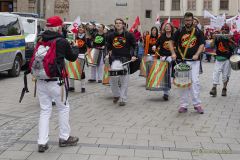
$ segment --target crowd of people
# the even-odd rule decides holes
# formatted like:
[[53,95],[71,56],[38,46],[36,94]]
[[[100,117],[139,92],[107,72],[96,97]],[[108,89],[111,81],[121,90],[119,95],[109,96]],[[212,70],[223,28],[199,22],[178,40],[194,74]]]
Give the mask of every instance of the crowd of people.
[[[199,75],[201,72],[201,56],[203,52],[211,52],[205,49],[206,39],[211,41],[209,48],[215,48],[215,67],[213,75],[213,87],[210,92],[210,95],[217,96],[217,86],[219,83],[219,77],[222,72],[223,82],[222,96],[227,96],[227,84],[229,80],[231,68],[229,59],[233,53],[236,43],[232,40],[232,36],[222,36],[203,32],[198,26],[199,20],[194,17],[192,13],[188,12],[184,14],[184,26],[177,29],[170,23],[165,23],[161,25],[159,29],[155,27],[141,35],[136,27],[132,34],[127,30],[125,21],[120,18],[115,19],[114,24],[109,30],[106,30],[105,25],[85,25],[81,24],[78,28],[78,32],[70,43],[63,36],[67,36],[66,32],[62,34],[62,20],[59,16],[54,16],[47,19],[47,29],[41,36],[38,42],[29,68],[33,76],[36,80],[38,97],[40,102],[41,112],[40,111],[38,147],[39,152],[45,152],[48,148],[48,143],[49,121],[51,115],[52,105],[54,99],[59,110],[59,127],[60,131],[59,138],[59,146],[61,147],[77,145],[78,137],[70,136],[69,115],[69,104],[67,98],[67,94],[63,94],[63,86],[66,86],[66,91],[74,91],[74,79],[67,79],[69,78],[65,71],[65,66],[64,59],[73,62],[80,58],[83,59],[94,50],[99,54],[95,65],[90,65],[91,69],[91,77],[88,79],[89,83],[103,83],[103,70],[104,64],[110,64],[110,87],[112,91],[114,104],[119,103],[120,106],[125,106],[127,102],[127,96],[130,72],[132,73],[130,64],[138,65],[137,61],[141,61],[146,57],[150,57],[152,62],[152,66],[149,72],[155,70],[151,76],[146,75],[146,78],[150,85],[161,83],[163,77],[167,79],[166,84],[161,90],[163,93],[163,99],[169,101],[169,91],[171,88],[172,78],[175,64],[184,64],[190,67],[189,76],[192,84],[185,88],[180,90],[179,113],[184,113],[188,111],[188,107],[190,103],[189,96],[191,97],[194,108],[199,114],[203,114],[204,112],[200,98],[200,86]],[[86,92],[84,64],[79,78],[81,85],[81,92]],[[226,25],[222,27],[221,34],[228,34],[230,29]],[[116,66],[117,62],[121,63],[120,70],[114,70],[120,66]],[[46,62],[46,59],[51,59],[53,57],[53,61]],[[162,73],[158,75],[155,73]],[[55,54],[55,56],[50,55]]]

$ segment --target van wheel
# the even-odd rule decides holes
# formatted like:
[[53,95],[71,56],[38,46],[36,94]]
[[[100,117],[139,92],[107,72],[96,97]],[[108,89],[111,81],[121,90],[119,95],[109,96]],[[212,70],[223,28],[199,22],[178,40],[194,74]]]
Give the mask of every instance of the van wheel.
[[8,71],[9,76],[14,77],[16,77],[20,75],[21,67],[21,58],[18,56],[16,56],[14,61],[12,69]]

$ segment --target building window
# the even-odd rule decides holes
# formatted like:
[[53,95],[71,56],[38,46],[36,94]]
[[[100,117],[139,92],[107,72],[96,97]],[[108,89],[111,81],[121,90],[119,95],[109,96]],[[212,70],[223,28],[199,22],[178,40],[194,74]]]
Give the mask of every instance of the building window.
[[164,10],[165,6],[165,0],[160,0],[160,10]]
[[145,15],[146,18],[151,18],[152,14],[152,10],[146,10]]
[[172,10],[180,10],[180,0],[172,0]]
[[204,0],[204,10],[212,10],[212,0]]
[[228,10],[229,8],[229,0],[220,0],[220,10]]
[[188,10],[196,10],[196,0],[188,0]]
[[13,12],[13,2],[11,1],[0,1],[0,12]]

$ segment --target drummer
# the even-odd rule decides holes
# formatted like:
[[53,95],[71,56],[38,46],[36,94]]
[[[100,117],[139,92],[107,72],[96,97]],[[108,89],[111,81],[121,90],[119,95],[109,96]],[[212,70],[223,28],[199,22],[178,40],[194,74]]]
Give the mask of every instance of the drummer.
[[98,49],[100,51],[99,56],[99,61],[97,65],[98,66],[91,66],[91,79],[87,80],[90,82],[94,82],[97,81],[98,83],[102,83],[103,71],[103,65],[104,65],[103,61],[103,57],[105,57],[106,53],[106,46],[105,48],[106,42],[106,36],[104,32],[105,26],[106,25],[101,24],[97,26],[97,28],[98,32],[93,36],[92,43],[92,48]]
[[[183,113],[187,112],[187,108],[189,104],[189,95],[191,95],[192,100],[194,108],[198,113],[203,114],[204,112],[202,108],[200,97],[200,83],[199,78],[200,58],[200,54],[203,52],[204,48],[205,41],[204,37],[202,33],[198,28],[193,25],[193,15],[191,12],[187,12],[184,16],[184,26],[176,31],[174,34],[173,39],[170,44],[170,49],[173,56],[172,57],[174,60],[175,58],[179,61],[182,61],[186,63],[191,66],[192,70],[191,71],[191,75],[192,83],[191,87],[183,90],[181,90],[180,95],[181,93],[180,100],[180,104],[178,112]],[[175,43],[176,49],[177,50],[176,55],[173,47],[173,43]]]
[[[172,61],[170,47],[169,49],[169,44],[172,39],[174,29],[172,25],[169,23],[168,23],[163,26],[163,27],[161,36],[158,38],[156,46],[157,48],[156,56],[162,60],[167,60],[169,63],[169,68],[168,66],[169,71],[170,71],[170,65]],[[169,97],[169,91],[171,87],[171,77],[170,72],[169,72],[168,76],[168,80],[169,84],[167,88],[164,91],[163,99],[166,101],[168,101]]]
[[156,28],[155,26],[151,28],[151,34],[146,36],[145,42],[144,55],[150,54],[151,55],[155,55],[156,46],[157,42],[157,40],[159,37],[157,26]]
[[[86,38],[85,29],[83,25],[81,24],[78,29],[78,33],[75,38],[76,39],[76,43],[79,49],[79,58],[85,59],[84,58],[84,56],[87,51],[87,49],[90,45],[90,40]],[[85,85],[85,75],[84,66],[83,69],[81,76],[81,92],[84,93],[86,92]],[[75,80],[71,79],[69,81],[69,91],[74,91],[74,81]]]
[[[114,63],[115,60],[119,60],[123,63],[124,63],[130,60],[135,61],[136,59],[136,43],[134,35],[126,30],[124,26],[125,22],[121,18],[117,18],[115,21],[115,31],[109,35],[108,39],[107,46],[109,52],[110,64]],[[114,77],[110,77],[110,84],[112,92],[114,97],[113,99],[113,103],[116,104],[119,100],[119,105],[121,106],[125,106],[127,101],[127,95],[129,79],[128,70],[125,75],[122,75]],[[134,54],[132,56],[131,53],[132,50],[134,50]]]
[[[221,74],[222,73],[223,88],[222,91],[221,95],[223,96],[227,96],[227,85],[230,77],[231,71],[230,60],[229,60],[234,51],[235,44],[234,40],[230,37],[226,35],[218,35],[220,36],[215,36],[214,43],[216,47],[216,54],[217,54],[215,58],[216,58],[213,76],[213,86],[210,92],[210,95],[214,97],[216,97],[217,93],[217,85],[221,84],[219,82],[220,73]],[[222,34],[229,34],[230,30],[229,26],[225,25],[221,28]]]

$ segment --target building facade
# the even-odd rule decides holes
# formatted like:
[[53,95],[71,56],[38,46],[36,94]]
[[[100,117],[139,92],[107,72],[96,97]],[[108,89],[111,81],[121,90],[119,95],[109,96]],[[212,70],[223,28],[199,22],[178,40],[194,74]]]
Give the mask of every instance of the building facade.
[[1,0],[0,5],[1,11],[7,9],[19,12],[32,12],[37,13],[43,17],[48,17],[54,15],[59,15],[63,17],[65,21],[72,21],[78,16],[80,16],[82,21],[95,21],[106,24],[111,24],[116,17],[121,17],[125,19],[130,26],[138,15],[139,16],[142,24],[143,29],[148,29],[155,24],[156,19],[159,14],[161,21],[166,20],[170,15],[171,21],[176,24],[181,23],[182,18],[185,12],[189,11],[199,18],[202,24],[206,24],[210,21],[203,19],[203,11],[207,10],[215,15],[226,13],[227,16],[234,16],[237,14],[240,7],[240,0]]

